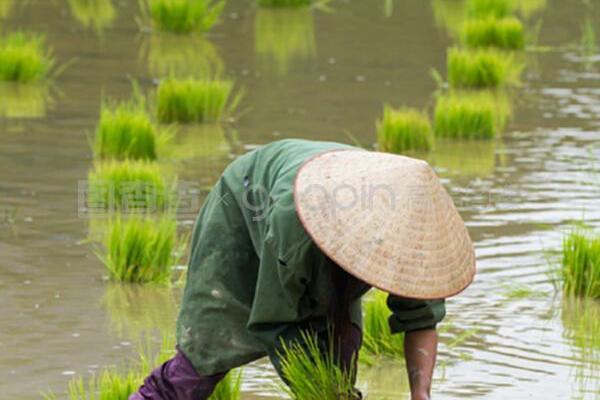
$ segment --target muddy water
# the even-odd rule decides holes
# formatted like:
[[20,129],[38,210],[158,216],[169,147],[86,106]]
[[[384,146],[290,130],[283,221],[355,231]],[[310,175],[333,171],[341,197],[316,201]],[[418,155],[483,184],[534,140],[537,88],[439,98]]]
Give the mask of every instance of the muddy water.
[[[158,38],[138,32],[136,0],[104,1],[93,19],[72,0],[0,1],[0,26],[4,30],[20,27],[46,33],[60,63],[73,62],[51,85],[24,89],[0,87],[0,391],[2,399],[35,399],[43,389],[63,392],[72,374],[86,375],[106,366],[118,365],[135,352],[136,338],[149,327],[169,331],[176,315],[179,292],[159,289],[133,289],[107,284],[90,244],[82,243],[93,225],[78,212],[78,181],[85,179],[92,163],[89,138],[94,128],[102,95],[123,99],[130,95],[132,77],[146,90],[171,66],[178,73],[199,73],[209,67],[220,66],[246,89],[241,116],[234,126],[187,128],[178,134],[179,152],[189,153],[186,161],[174,165],[182,179],[200,186],[200,193],[211,184],[228,160],[259,144],[287,136],[373,144],[375,122],[383,103],[429,108],[436,85],[429,75],[432,68],[444,72],[445,50],[453,41],[453,30],[460,18],[460,0],[413,0],[333,1],[330,12],[256,10],[252,1],[229,1],[223,23],[204,40]],[[524,54],[527,65],[524,83],[514,97],[514,118],[503,138],[488,144],[441,143],[431,157],[469,226],[477,248],[480,269],[475,284],[448,304],[448,316],[435,383],[435,398],[536,399],[600,399],[600,307],[595,303],[567,301],[555,294],[547,269],[571,221],[583,218],[592,226],[600,225],[600,177],[594,172],[600,152],[596,145],[600,129],[600,36],[583,27],[600,27],[600,6],[593,1],[523,1],[529,32],[538,32],[538,51]],[[371,399],[406,399],[407,387],[402,362],[387,361],[375,368],[361,370],[361,386]],[[266,363],[260,362],[245,370],[245,398],[282,397],[272,382],[274,373]],[[182,230],[189,229],[194,217],[181,215]]]

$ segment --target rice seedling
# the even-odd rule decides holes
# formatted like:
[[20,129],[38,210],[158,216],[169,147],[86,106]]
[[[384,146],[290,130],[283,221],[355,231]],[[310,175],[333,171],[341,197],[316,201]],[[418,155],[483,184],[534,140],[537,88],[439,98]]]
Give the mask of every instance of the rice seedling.
[[496,157],[498,142],[491,140],[462,140],[440,138],[436,139],[434,150],[431,155],[431,163],[437,168],[442,170],[440,174],[458,177],[488,177],[494,173],[496,166]]
[[72,16],[86,29],[92,28],[95,32],[99,34],[106,28],[110,27],[114,21],[116,16],[116,10],[111,0],[69,0],[69,3]]
[[224,379],[219,382],[214,391],[209,398],[211,400],[237,400],[241,399],[241,387],[243,374],[241,370],[236,372],[229,372]]
[[52,103],[52,99],[50,91],[50,86],[42,82],[24,85],[16,82],[0,82],[0,117],[13,118],[43,118],[46,114],[48,108]]
[[54,64],[54,60],[51,50],[46,48],[44,35],[35,34],[27,34],[23,32],[15,32],[0,37],[0,81],[14,81],[24,83],[38,81],[46,77]]
[[397,110],[387,105],[384,107],[383,118],[377,121],[376,124],[378,143],[378,149],[382,151],[396,153],[402,153],[410,151],[427,151],[432,148],[433,140],[433,134],[430,122],[428,117],[425,113],[412,109],[404,108]]
[[560,273],[564,292],[569,295],[582,296],[598,299],[600,296],[600,236],[596,235],[585,227],[575,227],[571,232],[567,234],[563,240],[562,257],[562,266]]
[[464,23],[466,6],[466,0],[433,0],[432,7],[436,26],[445,28],[447,32],[453,35],[458,35]]
[[476,18],[487,17],[503,18],[512,15],[515,8],[515,0],[467,0],[467,5],[466,10],[467,16]]
[[96,128],[94,147],[94,154],[97,159],[134,160],[155,160],[157,156],[157,149],[160,143],[167,141],[168,137],[167,133],[159,130],[153,123],[145,108],[145,102],[141,96],[134,100],[113,104],[106,102],[101,106],[99,123]]
[[448,57],[447,64],[449,85],[455,88],[493,88],[514,85],[518,85],[520,80],[520,76],[523,66],[517,62],[512,54],[500,52],[492,49],[477,49],[471,50],[455,48],[448,49]]
[[205,32],[210,30],[219,20],[225,4],[225,0],[139,0],[143,19],[147,21],[151,21],[151,26],[157,30],[179,34],[197,32]]
[[582,33],[581,46],[581,52],[584,66],[587,71],[593,70],[594,65],[597,61],[596,57],[598,48],[597,44],[596,35],[596,31],[594,25],[589,17],[587,17],[584,22],[581,29]]
[[255,52],[268,66],[272,66],[279,75],[287,74],[291,66],[314,57],[316,53],[316,43],[313,11],[308,8],[291,9],[285,8],[276,9],[259,9],[256,14],[255,21]]
[[466,21],[461,31],[461,42],[468,47],[495,47],[508,50],[516,50],[523,49],[525,44],[525,35],[522,23],[518,19],[510,17],[501,19],[491,18],[471,19]]
[[438,97],[434,114],[434,131],[436,136],[450,138],[477,139],[490,139],[501,133],[507,122],[509,115],[507,111],[500,108],[497,101],[492,94],[485,92],[479,93],[464,93],[460,94],[452,93]]
[[106,267],[112,280],[124,282],[165,284],[170,282],[171,270],[181,255],[181,246],[178,241],[176,229],[176,220],[170,215],[159,217],[158,220],[134,216],[127,219],[117,216],[110,220],[104,242],[104,253],[96,253]]
[[196,122],[216,122],[229,115],[234,111],[241,99],[241,93],[234,94],[234,81],[218,79],[196,79],[192,78],[182,79],[168,78],[160,82],[157,92],[157,116],[159,121],[163,123],[179,122],[183,123]]
[[218,76],[224,71],[224,63],[216,47],[210,42],[201,36],[195,35],[187,36],[168,34],[156,34],[146,36],[144,41],[140,47],[140,59],[145,59],[151,74],[156,77],[172,76],[182,78],[192,77],[199,78],[204,78],[212,76]]
[[110,282],[102,299],[102,305],[108,316],[108,325],[109,331],[118,337],[133,340],[155,331],[164,335],[174,330],[178,309],[179,302],[175,292],[169,287],[162,287],[124,284],[117,282]]
[[313,4],[314,0],[257,0],[259,6],[266,7],[296,7],[309,6]]
[[294,400],[327,400],[352,399],[354,391],[353,378],[356,372],[344,370],[337,365],[332,342],[328,347],[328,351],[322,352],[316,335],[303,331],[302,337],[305,347],[297,342],[289,344],[282,343],[283,348],[281,365],[283,377],[287,383],[283,390]]
[[363,335],[363,350],[377,356],[402,357],[404,354],[404,336],[400,334],[392,334],[388,321],[391,312],[386,302],[387,295],[384,292],[376,291],[371,298],[366,300],[364,304]]
[[149,213],[166,209],[170,205],[170,196],[173,184],[163,175],[159,165],[150,162],[126,160],[122,162],[112,161],[98,163],[95,168],[88,173],[88,207],[98,211],[104,210],[109,211],[120,210],[135,213]]

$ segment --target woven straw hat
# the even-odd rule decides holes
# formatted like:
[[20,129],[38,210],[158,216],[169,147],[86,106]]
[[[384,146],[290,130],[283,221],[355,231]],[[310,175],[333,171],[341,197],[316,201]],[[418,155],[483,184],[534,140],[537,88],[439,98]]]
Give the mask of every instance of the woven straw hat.
[[357,150],[342,150],[321,153],[305,162],[296,176],[294,196],[297,213],[305,229],[322,251],[345,270],[368,284],[398,296],[419,299],[435,299],[448,297],[459,293],[472,282],[475,272],[475,257],[473,245],[463,221],[449,196],[431,167],[424,161],[386,153]]

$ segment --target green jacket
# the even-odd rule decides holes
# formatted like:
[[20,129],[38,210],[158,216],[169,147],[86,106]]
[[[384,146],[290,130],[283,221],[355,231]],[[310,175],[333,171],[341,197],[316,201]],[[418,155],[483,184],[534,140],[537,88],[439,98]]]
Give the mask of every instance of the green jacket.
[[[198,217],[192,238],[187,280],[177,327],[179,348],[184,352],[201,374],[208,375],[228,370],[267,355],[275,357],[274,351],[281,337],[290,338],[298,337],[300,328],[309,323],[326,323],[333,285],[331,278],[331,268],[339,268],[320,251],[302,227],[295,211],[293,199],[293,182],[299,168],[305,160],[316,154],[327,150],[356,148],[337,143],[289,139],[271,143],[246,154],[229,165],[207,198]],[[390,325],[394,333],[434,327],[445,315],[444,301],[423,301],[404,299],[391,296],[387,300],[391,310]],[[360,297],[370,289],[366,283],[356,296],[351,311],[353,322],[360,326],[361,320]]]

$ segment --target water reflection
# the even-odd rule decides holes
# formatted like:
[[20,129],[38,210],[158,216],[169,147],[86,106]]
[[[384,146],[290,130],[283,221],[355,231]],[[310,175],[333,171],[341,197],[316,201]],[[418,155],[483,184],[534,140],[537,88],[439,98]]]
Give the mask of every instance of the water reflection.
[[380,359],[373,367],[367,367],[364,365],[360,365],[358,375],[358,386],[368,399],[405,399],[410,393],[410,389],[406,370],[404,366],[404,360],[400,360]]
[[494,141],[477,140],[465,141],[446,139],[436,139],[434,150],[430,155],[430,162],[437,168],[442,169],[442,172],[451,175],[458,175],[472,177],[486,177],[493,174],[496,166],[496,154],[498,143]]
[[546,6],[547,0],[520,0],[515,2],[515,6],[516,8],[524,18],[528,19],[532,17],[536,14],[543,10]]
[[561,316],[564,328],[564,336],[572,345],[575,358],[579,362],[574,368],[574,373],[577,385],[577,389],[582,396],[589,394],[596,395],[600,394],[600,386],[598,385],[597,378],[600,374],[600,302],[592,299],[574,298],[564,298],[562,303]]
[[69,0],[69,4],[72,16],[86,29],[93,29],[97,34],[101,34],[103,30],[111,26],[116,18],[116,10],[111,0]]
[[287,73],[293,65],[312,58],[316,56],[316,48],[315,31],[312,10],[308,8],[288,9],[282,8],[274,9],[259,9],[256,14],[255,21],[255,48],[257,55],[261,58],[265,65],[278,74],[283,75]]
[[42,118],[46,116],[47,108],[52,102],[49,85],[45,83],[22,84],[11,82],[0,82],[0,117],[11,118]]
[[173,290],[169,288],[137,285],[125,285],[117,283],[109,283],[102,301],[103,306],[107,312],[110,332],[120,338],[134,340],[151,332],[160,332],[164,337],[168,332],[173,332],[178,311],[178,300]]
[[465,18],[466,2],[465,0],[433,0],[432,4],[434,17],[436,25],[445,29],[452,35],[458,35],[459,32],[463,24]]
[[148,69],[151,75],[158,78],[173,75],[179,77],[206,77],[220,74],[224,69],[224,63],[216,47],[210,42],[201,36],[195,35],[188,36],[168,34],[152,34],[144,37],[140,50],[139,57],[147,62]]

